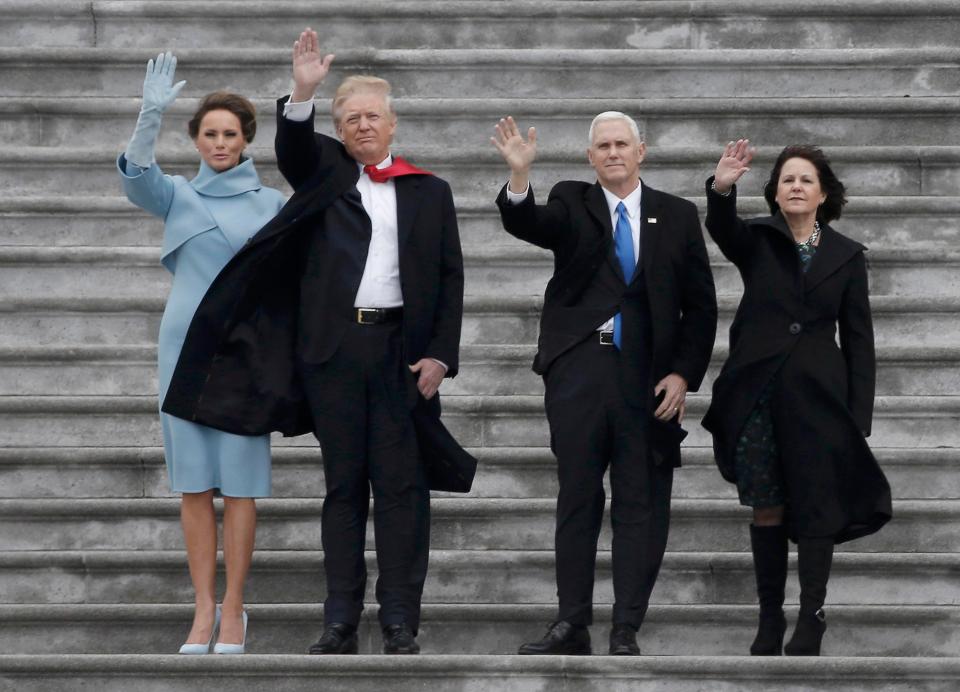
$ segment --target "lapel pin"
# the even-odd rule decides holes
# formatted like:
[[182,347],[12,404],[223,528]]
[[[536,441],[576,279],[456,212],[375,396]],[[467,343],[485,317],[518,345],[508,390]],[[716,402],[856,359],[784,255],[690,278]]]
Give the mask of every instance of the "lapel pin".
[[657,218],[655,217],[649,217],[646,219],[647,223],[649,223],[653,224],[657,223]]

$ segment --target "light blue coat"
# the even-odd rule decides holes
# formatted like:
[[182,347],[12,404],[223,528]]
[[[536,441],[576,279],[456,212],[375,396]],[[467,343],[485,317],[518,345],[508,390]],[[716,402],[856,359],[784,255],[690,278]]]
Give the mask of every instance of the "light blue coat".
[[[161,322],[158,347],[159,401],[163,401],[189,324],[206,290],[220,271],[247,240],[278,212],[285,202],[282,192],[262,185],[250,158],[233,168],[219,174],[202,162],[197,176],[191,180],[178,176],[165,176],[156,163],[145,169],[129,164],[121,154],[117,163],[124,193],[135,204],[165,221],[161,261],[174,277]],[[270,495],[269,437],[247,437],[221,432],[161,413],[165,452],[172,490],[176,492],[201,492],[217,487],[224,495],[240,497],[261,497]]]

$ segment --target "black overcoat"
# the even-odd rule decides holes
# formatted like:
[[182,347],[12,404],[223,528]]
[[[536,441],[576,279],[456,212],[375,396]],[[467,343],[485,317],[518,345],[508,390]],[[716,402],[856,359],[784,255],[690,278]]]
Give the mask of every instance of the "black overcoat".
[[762,389],[773,379],[772,412],[787,496],[787,520],[793,537],[834,537],[837,543],[877,531],[891,516],[891,490],[864,438],[870,434],[875,385],[875,353],[864,246],[823,224],[817,251],[807,272],[803,273],[794,239],[782,215],[745,220],[736,216],[736,192],[725,198],[710,190],[712,178],[707,181],[707,230],[726,257],[739,269],[745,291],[729,330],[729,356],[713,386],[712,402],[702,423],[713,435],[716,462],[725,480],[736,482],[734,458],[737,441]]
[[[323,334],[336,339],[352,316],[352,295],[345,298],[335,284],[337,252],[352,252],[362,268],[368,244],[349,249],[324,247],[323,212],[340,197],[354,192],[360,169],[339,141],[313,132],[313,120],[295,124],[282,117],[283,99],[278,102],[277,158],[297,163],[280,168],[296,192],[284,207],[233,258],[210,286],[190,325],[162,410],[172,415],[236,434],[259,435],[277,431],[289,436],[312,432],[313,426],[297,372],[298,325],[301,303],[323,315]],[[448,364],[447,377],[457,374],[463,293],[462,257],[451,190],[446,182],[428,174],[396,178],[401,285],[404,297],[402,333],[405,362],[412,363],[426,356]],[[441,425],[439,394],[430,400],[411,400],[423,453],[470,464],[471,460]],[[300,296],[307,248],[316,251],[318,241],[328,279],[316,294]]]

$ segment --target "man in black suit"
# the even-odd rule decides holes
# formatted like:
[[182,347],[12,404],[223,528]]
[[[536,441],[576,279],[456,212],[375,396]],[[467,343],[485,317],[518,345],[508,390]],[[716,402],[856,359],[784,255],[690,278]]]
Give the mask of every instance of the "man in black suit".
[[294,93],[279,101],[276,146],[279,168],[296,192],[280,214],[255,236],[214,283],[195,316],[163,410],[229,431],[251,434],[277,429],[289,435],[314,431],[323,451],[326,491],[321,521],[327,589],[322,636],[309,650],[314,654],[357,653],[357,632],[366,586],[364,548],[370,489],[374,498],[374,523],[379,576],[376,587],[385,653],[418,653],[417,632],[429,550],[429,489],[438,485],[420,457],[468,457],[441,426],[438,388],[443,378],[456,375],[463,300],[462,256],[451,190],[447,183],[391,154],[390,147],[397,122],[386,81],[371,77],[349,77],[339,86],[333,101],[334,124],[341,142],[313,131],[313,97],[335,56],[320,54],[316,32],[306,29],[293,47]]
[[511,177],[497,199],[504,227],[511,235],[554,252],[555,271],[546,289],[534,370],[544,377],[546,410],[559,479],[555,544],[559,615],[541,640],[520,646],[520,654],[589,654],[596,547],[605,504],[603,475],[610,467],[614,607],[608,652],[613,655],[639,655],[636,634],[643,620],[665,550],[674,467],[678,465],[686,392],[698,389],[708,365],[716,331],[717,309],[715,290],[696,209],[692,203],[643,185],[638,172],[646,150],[634,120],[617,111],[599,114],[590,126],[588,156],[598,178],[595,184],[567,180],[554,186],[545,205],[536,205],[528,176],[536,153],[536,130],[530,127],[525,141],[512,117],[499,121],[493,142],[511,169]]

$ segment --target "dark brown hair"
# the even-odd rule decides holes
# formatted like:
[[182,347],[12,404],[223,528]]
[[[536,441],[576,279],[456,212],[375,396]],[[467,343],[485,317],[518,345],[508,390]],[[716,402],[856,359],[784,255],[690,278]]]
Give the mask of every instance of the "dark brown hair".
[[844,186],[835,175],[825,154],[817,147],[809,145],[789,145],[783,149],[777,158],[764,189],[764,196],[772,214],[776,214],[780,207],[775,200],[782,167],[787,160],[794,158],[804,159],[813,164],[817,171],[822,191],[826,194],[826,198],[817,211],[817,221],[825,223],[840,218],[843,205],[847,203]]
[[234,114],[240,122],[242,134],[248,144],[253,142],[256,132],[256,110],[252,102],[240,95],[226,91],[220,90],[209,94],[204,97],[199,107],[192,117],[188,124],[188,132],[191,138],[195,140],[198,136],[202,119],[208,112],[216,110],[225,110]]

